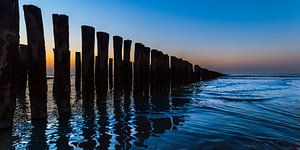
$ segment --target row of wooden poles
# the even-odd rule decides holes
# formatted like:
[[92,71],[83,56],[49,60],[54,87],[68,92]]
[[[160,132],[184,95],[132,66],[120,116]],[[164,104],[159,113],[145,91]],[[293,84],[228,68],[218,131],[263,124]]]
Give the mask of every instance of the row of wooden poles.
[[[131,89],[133,79],[133,90],[134,96],[147,96],[150,90],[153,94],[161,89],[178,86],[202,80],[212,79],[222,75],[222,74],[204,69],[185,60],[169,55],[157,50],[147,47],[140,43],[135,43],[134,59],[134,63],[130,62],[131,40],[124,40],[119,36],[113,36],[113,43],[114,59],[108,59],[109,41],[109,34],[104,32],[96,32],[98,56],[94,57],[95,31],[93,27],[85,25],[81,27],[82,35],[82,57],[80,52],[76,52],[75,77],[76,92],[80,94],[82,86],[82,99],[84,108],[91,108],[94,103],[94,90],[96,87],[96,94],[98,98],[103,98],[103,103],[105,103],[105,99],[108,89],[113,87],[114,92]],[[44,33],[42,18],[41,9],[32,5],[23,5],[27,34],[27,45],[19,45],[19,13],[18,0],[0,0],[0,55],[0,129],[12,127],[17,95],[21,99],[26,98],[25,94],[28,76],[28,81],[31,115],[32,119],[47,118],[47,90],[46,63]],[[53,94],[58,108],[59,114],[66,114],[71,113],[70,96],[70,62],[69,39],[69,25],[68,16],[59,14],[53,14],[54,52],[54,73]]]

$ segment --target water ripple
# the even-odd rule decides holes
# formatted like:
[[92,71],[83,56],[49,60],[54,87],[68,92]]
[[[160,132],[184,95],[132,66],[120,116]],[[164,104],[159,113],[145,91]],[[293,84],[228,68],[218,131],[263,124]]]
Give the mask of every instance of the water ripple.
[[51,94],[53,80],[48,80],[49,89],[48,116],[47,120],[31,121],[30,109],[27,97],[25,102],[18,101],[13,131],[4,131],[0,137],[0,149],[8,149],[12,148],[19,149],[169,149],[173,148],[180,149],[300,149],[300,77],[252,76],[228,76],[214,80],[197,83],[174,89],[159,96],[141,97],[137,98],[117,95],[109,90],[105,104],[96,104],[94,108],[82,109],[82,99],[75,94],[74,80],[72,80],[71,100],[72,112],[71,116],[63,116],[59,117],[56,105]]

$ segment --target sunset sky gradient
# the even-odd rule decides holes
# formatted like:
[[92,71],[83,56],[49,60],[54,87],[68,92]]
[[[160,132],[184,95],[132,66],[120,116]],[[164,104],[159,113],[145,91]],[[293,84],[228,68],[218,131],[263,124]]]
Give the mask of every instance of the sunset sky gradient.
[[[104,31],[110,33],[111,39],[113,35],[118,35],[124,38],[143,43],[147,46],[161,50],[171,55],[179,56],[191,61],[191,62],[213,70],[230,73],[300,73],[300,0],[294,0],[208,0],[141,0],[20,0],[20,29],[21,43],[27,44],[23,10],[21,5],[28,4],[33,4],[41,8],[43,17],[44,25],[47,54],[47,67],[51,73],[53,66],[53,50],[54,45],[52,21],[52,13],[59,13],[69,15],[70,33],[70,49],[72,52],[81,51],[81,25],[90,25],[96,28],[96,31]],[[112,43],[110,43],[110,57],[112,57]],[[74,53],[72,53],[72,65],[74,62]]]

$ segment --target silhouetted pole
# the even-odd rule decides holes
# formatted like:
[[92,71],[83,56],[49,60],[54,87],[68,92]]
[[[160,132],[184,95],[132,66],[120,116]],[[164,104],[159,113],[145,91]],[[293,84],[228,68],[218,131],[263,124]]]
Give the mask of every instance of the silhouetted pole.
[[98,61],[95,63],[99,63],[96,69],[97,73],[96,72],[98,80],[95,81],[96,85],[97,97],[106,96],[108,85],[108,58],[109,40],[109,34],[104,32],[97,32],[98,53]]
[[165,80],[164,80],[165,82],[164,83],[166,88],[168,89],[170,85],[170,69],[169,60],[169,56],[168,54],[164,54],[163,56],[164,68],[164,72],[163,72]]
[[189,62],[188,65],[188,77],[189,81],[188,79],[189,83],[193,83],[193,75],[194,71],[193,68],[193,64]]
[[67,113],[71,113],[70,98],[70,61],[69,40],[69,21],[68,16],[64,15],[54,14],[52,15],[53,19],[53,23],[54,39],[55,44],[54,53],[54,75],[53,92],[55,100],[57,104],[59,113],[62,114]]
[[165,81],[166,79],[166,66],[167,64],[165,60],[166,60],[163,53],[160,51],[156,50],[152,50],[151,53],[151,78],[150,82],[151,88],[151,94],[154,95],[160,94],[163,91],[161,90],[165,90],[166,84],[169,81]]
[[152,92],[154,89],[155,91],[156,86],[158,82],[157,80],[158,76],[158,51],[154,49],[152,50],[151,51],[151,64],[150,69],[151,75],[150,75],[151,77],[150,82]]
[[94,54],[95,34],[95,30],[93,27],[87,26],[83,26],[81,27],[82,31],[82,91],[83,105],[84,107],[88,107],[93,106],[94,102]]
[[178,84],[180,85],[184,84],[184,64],[182,58],[179,58],[178,63],[178,68],[179,72],[178,79]]
[[144,45],[140,43],[136,43],[135,45],[134,60],[134,95],[137,96],[142,96],[143,88],[143,83],[141,79],[143,75],[143,57]]
[[97,56],[95,56],[95,71],[94,69],[95,73],[95,78],[94,76],[95,80],[95,84],[96,94],[100,94],[98,92],[100,87],[99,80],[100,82],[99,75],[99,68],[100,70],[99,63],[99,57]]
[[130,40],[125,40],[124,43],[123,61],[123,78],[125,86],[127,87],[132,84],[129,82],[132,82],[131,77],[132,79],[131,75],[131,71],[133,71],[129,69],[132,69],[130,65],[130,54],[132,41]]
[[75,65],[75,84],[76,92],[79,94],[81,90],[81,54],[80,52],[76,52],[75,55],[75,62],[76,60]]
[[148,96],[149,94],[149,82],[150,78],[149,80],[150,72],[149,73],[150,69],[150,54],[151,48],[149,47],[144,47],[144,53],[143,51],[144,56],[143,60],[144,64],[143,71],[144,89],[143,88],[144,92],[143,90],[145,96]]
[[194,67],[194,82],[199,82],[201,79],[201,70],[200,66],[196,65]]
[[113,87],[113,59],[111,58],[109,58],[109,88],[112,89]]
[[18,51],[19,47],[19,11],[18,0],[0,0],[0,44],[0,87],[0,130],[7,128],[11,128],[13,125],[13,119],[16,105],[17,87],[18,82],[17,78],[18,78],[17,74],[18,60],[19,55]]
[[29,59],[28,54],[29,56],[27,45],[22,45],[22,43],[19,47],[19,58],[18,75],[18,82],[19,80],[18,85],[18,97],[19,101],[21,101],[25,102],[26,96],[26,88],[27,86],[28,70]]
[[122,47],[123,41],[122,37],[118,36],[114,36],[113,39],[114,58],[114,88],[115,90],[119,90],[121,89],[121,85],[122,81],[121,82],[122,74]]
[[45,46],[43,26],[41,10],[37,7],[32,5],[23,5],[24,10],[25,20],[26,23],[27,37],[30,62],[29,73],[29,90],[31,109],[31,115],[32,119],[47,118],[47,88],[46,67],[46,63]]
[[217,72],[213,71],[203,68],[201,68],[201,80],[209,80],[214,79],[219,77],[224,76],[224,74]]
[[171,56],[171,83],[172,87],[175,87],[177,80],[176,74],[177,75],[178,74],[177,69],[178,71],[177,67],[176,63],[177,65],[177,58],[175,56]]
[[158,64],[157,68],[158,72],[156,78],[157,82],[158,80],[156,87],[156,88],[160,90],[162,86],[163,88],[165,81],[165,75],[164,73],[165,67],[163,59],[164,59],[163,56],[164,58],[163,54],[164,55],[161,51],[158,51],[158,55],[157,60],[158,58]]
[[129,69],[129,82],[127,83],[129,83],[127,87],[129,87],[131,89],[132,88],[132,84],[133,74],[132,75],[133,71],[133,64],[134,63],[130,62]]
[[188,62],[185,60],[183,60],[183,80],[184,78],[183,82],[185,82],[182,84],[186,84],[187,82],[188,71],[187,68]]

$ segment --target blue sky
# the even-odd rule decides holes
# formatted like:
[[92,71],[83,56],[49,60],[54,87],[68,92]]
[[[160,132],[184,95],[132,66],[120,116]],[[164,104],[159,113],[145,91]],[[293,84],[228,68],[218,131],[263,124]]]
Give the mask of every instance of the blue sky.
[[[264,72],[299,73],[300,57],[300,1],[295,0],[205,0],[107,0],[20,0],[20,5],[27,4],[34,4],[41,8],[43,14],[47,51],[51,51],[53,47],[52,20],[51,13],[62,13],[70,16],[70,49],[73,51],[80,51],[81,45],[81,35],[80,26],[84,24],[90,25],[95,27],[97,31],[104,31],[109,32],[111,36],[115,35],[119,35],[127,39],[131,39],[135,42],[141,42],[150,47],[159,49],[171,55],[180,56],[196,64],[212,69],[228,73]],[[24,22],[23,11],[21,11],[21,42],[26,44],[26,35]]]

